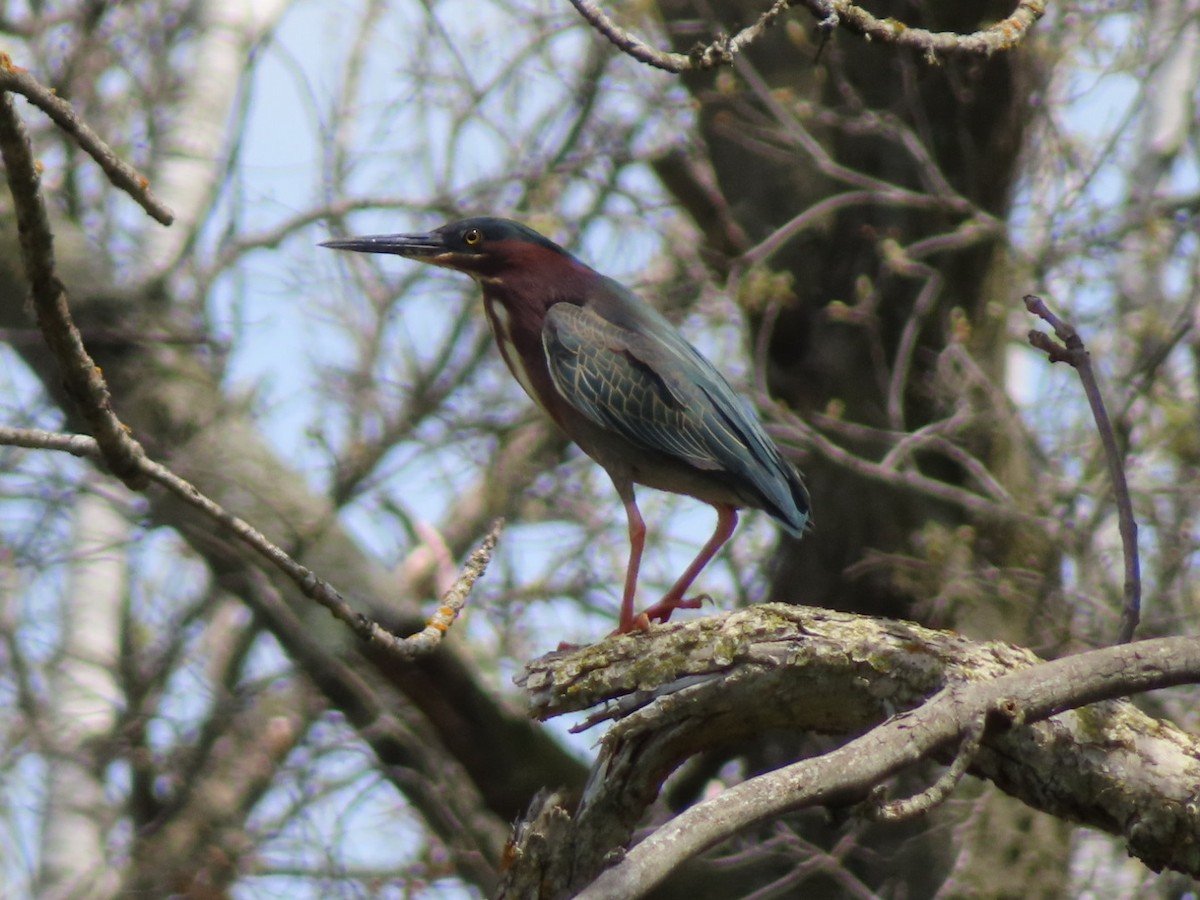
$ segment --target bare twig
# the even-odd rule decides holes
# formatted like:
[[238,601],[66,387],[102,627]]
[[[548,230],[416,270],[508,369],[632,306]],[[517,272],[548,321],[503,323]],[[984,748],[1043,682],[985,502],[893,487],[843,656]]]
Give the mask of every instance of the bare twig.
[[941,273],[935,268],[907,257],[903,249],[891,241],[884,241],[884,247],[887,264],[894,272],[907,277],[925,279],[907,318],[896,349],[887,395],[887,410],[889,426],[898,430],[905,430],[904,410],[909,376],[919,335],[928,316],[933,310],[941,292],[943,281]]
[[[970,409],[964,404],[960,404],[949,418],[932,422],[912,432],[898,434],[893,438],[895,442],[878,464],[880,470],[899,471],[904,467],[917,470],[912,458],[919,452],[928,450],[941,453],[965,469],[988,495],[998,503],[1016,506],[1011,494],[991,473],[981,461],[953,442],[952,437],[958,430],[967,428],[971,420]],[[835,420],[822,416],[813,416],[814,423],[818,425]]]
[[782,424],[768,427],[768,432],[785,443],[794,443],[821,456],[831,462],[872,480],[917,491],[955,505],[988,520],[1017,522],[1040,528],[1051,539],[1061,534],[1061,524],[1053,519],[1030,514],[1011,503],[1001,503],[977,493],[927,476],[911,468],[891,469],[864,458],[841,447],[779,405],[760,395],[758,399],[765,409],[772,409]]
[[1074,368],[1078,374],[1097,426],[1105,453],[1118,511],[1118,523],[1124,558],[1124,600],[1117,643],[1131,642],[1139,622],[1141,597],[1140,560],[1137,539],[1138,530],[1126,477],[1123,460],[1086,347],[1074,327],[1051,312],[1041,298],[1034,295],[1026,295],[1023,299],[1027,309],[1052,327],[1061,344],[1045,333],[1034,330],[1029,333],[1029,344],[1046,353],[1052,363],[1065,362]]
[[[768,426],[768,432],[778,439],[816,453],[831,462],[867,478],[921,492],[958,506],[985,519],[1019,522],[1038,528],[1051,539],[1056,539],[1061,530],[1056,520],[1029,514],[1017,508],[1010,493],[991,476],[983,465],[935,433],[947,423],[934,423],[911,434],[878,431],[881,440],[895,443],[883,461],[875,462],[848,451],[775,400],[767,391],[765,361],[771,334],[781,308],[777,303],[768,307],[758,331],[755,353],[755,402],[758,408],[772,412],[776,423]],[[912,466],[900,467],[915,450],[932,444],[971,472],[991,497],[928,477]]]
[[32,449],[43,449],[69,453],[77,457],[90,459],[94,461],[102,461],[103,457],[96,440],[88,435],[51,432],[37,429],[27,429],[0,425],[0,445]]
[[[442,598],[442,604],[428,621],[426,627],[422,631],[399,641],[399,646],[390,646],[396,639],[388,632],[384,632],[389,641],[389,649],[403,657],[410,658],[430,652],[437,646],[462,609],[475,582],[485,573],[503,525],[503,519],[497,519],[483,541],[470,556],[458,578]],[[375,630],[382,630],[378,624],[372,623]]]
[[1022,42],[1030,29],[1045,13],[1045,0],[1021,0],[1012,15],[987,28],[965,35],[949,32],[932,32],[906,24],[893,18],[880,19],[847,0],[796,0],[818,17],[820,27],[831,28],[841,25],[871,41],[923,51],[930,63],[936,62],[937,55],[977,55],[987,57],[999,51],[1012,50]]
[[[960,745],[952,763],[930,787],[913,796],[899,800],[878,802],[866,805],[865,814],[870,820],[897,822],[917,817],[936,807],[945,801],[966,773],[978,754],[988,725],[987,713],[978,716],[966,726]],[[1011,716],[1013,709],[1012,703],[1005,699],[996,704],[996,711]]]
[[803,231],[817,226],[825,222],[841,209],[872,205],[910,206],[920,208],[938,208],[946,206],[945,200],[918,192],[889,188],[878,182],[874,187],[852,190],[828,197],[802,211],[791,220],[778,228],[757,245],[744,253],[739,261],[748,267],[763,261]]
[[49,116],[59,128],[72,137],[97,162],[112,184],[129,194],[148,214],[163,225],[170,225],[174,219],[174,213],[150,192],[148,179],[118,157],[116,153],[78,117],[70,104],[60,98],[50,89],[41,84],[24,69],[14,64],[8,54],[0,53],[0,91],[18,93]]
[[785,12],[794,5],[805,6],[818,20],[818,27],[827,32],[841,25],[869,40],[923,51],[928,61],[934,63],[939,55],[990,55],[1015,48],[1045,11],[1045,0],[1022,0],[1011,16],[985,29],[965,35],[914,28],[893,18],[879,19],[847,0],[775,0],[757,20],[733,36],[719,35],[707,45],[699,44],[686,54],[659,50],[619,26],[592,0],[570,0],[587,23],[623,52],[640,62],[673,73],[710,69],[732,64],[737,53],[753,42]]
[[[192,484],[143,454],[137,461],[137,467],[144,480],[156,483],[218,523],[274,565],[296,584],[303,594],[323,606],[337,619],[345,624],[364,642],[403,659],[412,659],[433,651],[463,608],[474,584],[485,572],[504,522],[497,519],[482,542],[469,558],[458,578],[442,598],[442,603],[420,632],[405,638],[397,636],[372,619],[353,610],[342,594],[269,540],[265,535],[203,494]],[[89,436],[0,426],[0,445],[62,451],[101,462],[105,457],[98,442]]]
[[593,0],[571,0],[572,4],[589,24],[618,48],[638,61],[672,73],[708,69],[731,64],[736,53],[755,40],[791,5],[791,0],[776,0],[760,18],[732,37],[722,35],[707,45],[700,45],[687,54],[662,51],[650,46],[612,21]]
[[421,735],[405,704],[397,704],[375,679],[365,678],[362,671],[322,646],[262,570],[250,568],[244,571],[245,584],[238,591],[250,607],[269,621],[272,632],[303,671],[327,697],[338,697],[338,706],[377,755],[384,775],[401,788],[427,823],[441,836],[465,878],[481,887],[494,884],[497,876],[493,863],[504,841],[504,831],[471,812],[480,808],[475,782],[459,769],[453,757]]

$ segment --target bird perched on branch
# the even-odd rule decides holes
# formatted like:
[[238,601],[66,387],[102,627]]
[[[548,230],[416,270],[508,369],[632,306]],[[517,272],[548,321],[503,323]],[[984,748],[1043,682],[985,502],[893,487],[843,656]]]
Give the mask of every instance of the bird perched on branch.
[[[684,340],[669,322],[624,286],[592,269],[536,231],[511,220],[483,216],[450,223],[427,233],[367,236],[324,242],[333,249],[397,255],[469,274],[482,287],[485,312],[506,365],[528,394],[581,448],[608,472],[625,507],[631,547],[617,633],[644,630],[652,619],[666,623],[674,609],[699,607],[699,598],[684,598],[694,579],[735,531],[740,507],[764,509],[798,538],[809,523],[809,498],[797,471],[785,460],[749,409],[715,368]],[[647,529],[635,501],[634,484],[696,497],[717,509],[717,526],[712,536],[664,597],[636,616],[633,604]]]

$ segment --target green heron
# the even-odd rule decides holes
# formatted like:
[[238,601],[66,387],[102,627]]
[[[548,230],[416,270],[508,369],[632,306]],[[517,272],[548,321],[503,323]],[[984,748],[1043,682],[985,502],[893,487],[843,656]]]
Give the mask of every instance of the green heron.
[[[555,243],[517,221],[481,216],[451,223],[427,233],[366,236],[325,242],[323,246],[341,250],[393,254],[469,274],[482,287],[485,312],[506,365],[531,398],[611,477],[627,514],[631,547],[617,633],[646,629],[651,619],[666,622],[676,608],[699,608],[699,598],[684,598],[694,579],[735,531],[739,507],[762,508],[798,538],[809,523],[809,497],[799,476],[719,372],[682,337],[669,322],[624,286],[588,267]],[[635,501],[634,484],[695,497],[717,509],[717,525],[709,541],[661,600],[635,617],[634,598],[647,529]]]

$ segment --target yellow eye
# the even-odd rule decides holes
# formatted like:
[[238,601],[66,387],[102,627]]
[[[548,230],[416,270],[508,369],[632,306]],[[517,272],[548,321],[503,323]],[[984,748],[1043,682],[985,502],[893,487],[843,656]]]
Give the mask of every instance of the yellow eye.
[[471,228],[464,232],[463,237],[464,242],[471,247],[479,244],[482,242],[483,238],[481,231],[476,228]]

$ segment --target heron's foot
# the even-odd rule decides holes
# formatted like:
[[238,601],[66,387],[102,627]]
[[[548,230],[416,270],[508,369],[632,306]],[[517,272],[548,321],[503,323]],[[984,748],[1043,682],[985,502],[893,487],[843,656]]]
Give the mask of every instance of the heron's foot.
[[625,634],[630,634],[644,632],[648,630],[650,626],[650,621],[647,614],[643,613],[635,616],[627,623],[623,623],[616,629],[609,634],[609,637],[614,637]]
[[708,594],[701,594],[690,598],[676,598],[666,597],[657,603],[644,610],[639,619],[651,620],[666,623],[674,611],[678,609],[699,609],[702,605],[703,601],[712,599]]

